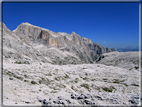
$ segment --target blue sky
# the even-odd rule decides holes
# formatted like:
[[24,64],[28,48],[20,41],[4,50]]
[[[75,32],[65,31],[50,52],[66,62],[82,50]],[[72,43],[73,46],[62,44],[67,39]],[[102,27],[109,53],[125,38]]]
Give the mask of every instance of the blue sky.
[[73,31],[80,35],[81,37],[85,37],[89,38],[93,42],[97,42],[97,43],[102,45],[105,47],[114,48],[119,47],[119,48],[123,47],[132,46],[139,46],[139,3],[3,3],[3,21],[10,30],[14,30],[19,25],[23,22],[27,22],[34,25],[41,27],[46,28],[55,32],[65,32],[69,34],[71,34]]

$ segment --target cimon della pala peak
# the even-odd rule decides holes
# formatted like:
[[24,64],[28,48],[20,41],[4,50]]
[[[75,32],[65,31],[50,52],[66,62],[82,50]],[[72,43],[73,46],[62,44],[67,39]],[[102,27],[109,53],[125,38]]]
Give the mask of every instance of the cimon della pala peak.
[[[43,61],[47,62],[51,62],[55,64],[69,64],[89,63],[93,63],[101,54],[110,52],[115,51],[116,51],[115,49],[105,48],[101,45],[99,45],[96,43],[92,43],[90,39],[83,37],[82,37],[74,32],[71,33],[73,34],[69,34],[62,32],[58,32],[58,33],[51,31],[47,29],[41,28],[37,26],[32,25],[26,22],[19,25],[15,30],[11,31],[4,25],[4,29],[6,28],[8,31],[14,35],[19,37],[22,42],[24,42],[26,46],[31,46],[33,50],[34,48],[35,50],[38,48],[40,52],[39,53],[44,59]],[[54,57],[53,59],[51,56],[51,55]],[[56,54],[51,54],[54,53]]]

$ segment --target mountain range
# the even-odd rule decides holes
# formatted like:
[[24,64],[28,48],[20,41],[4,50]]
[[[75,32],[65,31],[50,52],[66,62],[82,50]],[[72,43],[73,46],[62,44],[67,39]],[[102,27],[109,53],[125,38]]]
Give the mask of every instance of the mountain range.
[[136,51],[139,51],[139,47],[131,46],[126,46],[128,47],[120,48],[115,48],[118,50],[116,51],[123,52]]
[[[70,34],[68,34],[64,32],[58,32],[58,33],[51,31],[47,29],[41,28],[37,26],[32,25],[26,22],[27,23],[21,23],[15,30],[11,31],[3,24],[3,28],[5,32],[3,36],[3,46],[12,49],[16,54],[18,56],[13,56],[14,54],[9,54],[8,50],[5,50],[4,48],[4,55],[7,57],[15,57],[15,59],[18,58],[28,57],[30,59],[36,59],[38,58],[44,62],[49,62],[53,64],[61,64],[59,65],[66,64],[70,64],[89,63],[93,63],[101,54],[110,52],[115,51],[117,50],[103,47],[102,45],[98,45],[96,42],[92,43],[90,39],[83,37],[82,37],[74,32],[73,32]],[[41,57],[36,57],[39,56]]]

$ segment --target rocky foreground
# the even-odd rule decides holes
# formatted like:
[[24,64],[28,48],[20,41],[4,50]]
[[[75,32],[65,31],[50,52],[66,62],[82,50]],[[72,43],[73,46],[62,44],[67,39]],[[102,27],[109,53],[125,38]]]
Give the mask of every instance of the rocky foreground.
[[18,63],[14,60],[10,59],[4,59],[3,72],[3,99],[4,105],[21,104],[32,104],[41,106],[45,104],[48,105],[105,105],[110,105],[114,104],[121,105],[139,105],[140,101],[140,90],[139,86],[140,82],[140,73],[139,69],[130,70],[118,67],[108,66],[101,64],[91,64],[69,65],[53,65],[48,63],[38,62],[30,62],[25,64]]
[[51,98],[51,97],[46,99],[38,98],[38,101],[43,103],[43,106],[53,106],[51,105],[60,106],[58,105],[63,106],[80,106],[84,105],[89,106],[107,106],[105,105],[110,106],[108,105],[113,106],[111,105],[115,106],[116,104],[116,106],[120,105],[118,106],[131,105],[138,105],[140,101],[139,100],[139,95],[131,95],[125,96],[127,95],[122,95],[114,93],[105,93],[97,92],[99,93],[85,94],[71,94],[70,99],[64,98],[63,96],[59,96],[56,98]]

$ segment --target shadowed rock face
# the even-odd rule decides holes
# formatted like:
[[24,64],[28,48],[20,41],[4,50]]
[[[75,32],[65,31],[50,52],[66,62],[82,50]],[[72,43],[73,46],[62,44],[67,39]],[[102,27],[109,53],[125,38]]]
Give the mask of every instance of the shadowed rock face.
[[82,62],[88,63],[92,62],[100,55],[104,53],[110,52],[113,51],[117,51],[114,49],[105,48],[101,45],[96,44],[98,43],[92,43],[90,39],[86,38],[82,38],[77,34],[74,32],[73,31],[71,35],[69,34],[60,32],[56,33],[51,31],[47,29],[42,28],[35,26],[32,25],[28,23],[22,23],[22,24],[18,26],[16,30],[12,31],[27,43],[30,43],[28,44],[33,45],[33,43],[39,43],[45,45],[47,47],[53,47],[58,49],[64,52],[65,51],[70,52],[75,54],[80,58]]

